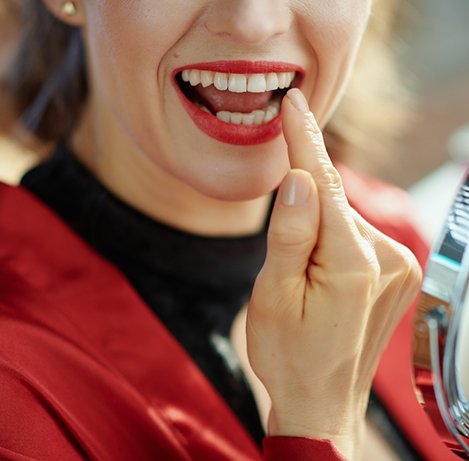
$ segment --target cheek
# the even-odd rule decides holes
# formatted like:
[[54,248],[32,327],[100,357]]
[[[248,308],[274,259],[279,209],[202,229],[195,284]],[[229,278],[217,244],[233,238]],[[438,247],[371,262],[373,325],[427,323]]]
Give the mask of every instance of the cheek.
[[161,87],[168,72],[161,64],[181,37],[185,35],[198,13],[198,2],[193,0],[99,0],[91,3],[87,16],[87,28],[85,32],[90,63],[92,88],[94,95],[120,123],[122,127],[135,141],[144,135],[145,125],[155,127],[161,126],[158,108],[161,103]]
[[305,1],[303,7],[303,13],[302,18],[304,31],[313,45],[320,44],[322,49],[335,55],[347,54],[353,51],[360,39],[366,25],[371,9],[371,0],[327,0],[317,2]]
[[153,64],[158,63],[170,47],[175,44],[190,26],[194,16],[197,12],[197,1],[189,0],[111,0],[100,0],[92,3],[87,12],[88,35],[95,46],[101,46],[110,55],[111,59],[125,59],[129,65],[138,63],[141,57],[153,60]]
[[322,126],[326,124],[338,103],[346,85],[360,41],[367,23],[371,7],[371,0],[323,0],[313,1],[305,0],[301,2],[302,9],[299,13],[301,29],[317,62],[318,74],[314,84],[314,89],[310,104],[318,120]]

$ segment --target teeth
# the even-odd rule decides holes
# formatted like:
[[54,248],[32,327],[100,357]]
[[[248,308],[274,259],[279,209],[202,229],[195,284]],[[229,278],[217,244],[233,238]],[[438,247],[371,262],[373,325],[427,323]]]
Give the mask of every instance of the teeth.
[[252,112],[254,115],[254,125],[260,125],[264,120],[266,112],[263,110],[256,110]]
[[231,119],[231,112],[225,111],[219,111],[218,113],[217,111],[216,117],[222,121],[228,123],[230,123]]
[[273,119],[275,116],[276,115],[274,110],[267,109],[264,119],[264,122],[267,122]]
[[291,80],[289,80],[289,73],[284,73],[279,73],[278,76],[278,85],[280,89],[288,87],[291,82]]
[[213,83],[216,89],[221,90],[223,91],[228,89],[228,76],[227,74],[219,73],[215,73],[214,76],[214,83]]
[[268,122],[277,116],[279,112],[279,103],[273,103],[264,110],[256,110],[249,113],[241,113],[237,112],[221,111],[217,112],[216,117],[220,120],[227,123],[247,125],[248,126],[255,125],[259,125]]
[[266,79],[264,74],[254,74],[249,76],[248,83],[248,89],[247,87],[248,92],[257,93],[261,93],[266,91]]
[[183,81],[188,82],[189,82],[190,78],[190,73],[191,71],[186,69],[182,71],[182,77]]
[[238,74],[230,74],[229,79],[228,91],[239,93],[245,93],[247,90],[247,80],[246,75]]
[[209,71],[201,71],[201,83],[204,88],[209,86],[213,84],[213,73]]
[[199,84],[201,82],[201,78],[200,71],[196,70],[193,70],[190,72],[189,81],[191,85],[191,86],[195,86]]
[[[260,93],[290,86],[295,76],[295,72],[289,72],[258,74],[230,74],[218,72],[202,71],[195,69],[187,69],[182,72],[182,80],[193,86],[200,84],[205,88],[213,84],[218,90],[239,93],[251,92],[252,93]],[[225,123],[240,124],[248,126],[264,124],[269,122],[279,114],[280,106],[279,101],[274,101],[269,106],[262,110],[255,110],[249,113],[222,111],[216,112],[216,117]],[[211,113],[209,109],[200,103],[195,103],[200,109],[208,113]]]
[[237,93],[243,93],[247,92],[256,93],[260,93],[289,87],[292,83],[295,77],[295,72],[274,72],[262,74],[232,74],[208,71],[202,71],[195,69],[186,69],[182,71],[182,77],[183,81],[188,82],[192,87],[202,83],[203,88],[212,85],[219,90],[224,91],[226,90]]
[[231,113],[231,118],[230,122],[234,124],[241,124],[243,120],[243,114],[238,112],[233,112],[235,113]]
[[279,88],[279,84],[278,77],[276,73],[270,73],[267,75],[266,84],[266,90],[268,91],[275,90]]
[[197,107],[206,112],[211,114],[210,110],[207,107],[200,103],[196,102],[197,103],[194,103]]
[[254,121],[255,117],[253,113],[248,113],[250,114],[243,114],[242,119],[242,124],[250,126],[254,124]]

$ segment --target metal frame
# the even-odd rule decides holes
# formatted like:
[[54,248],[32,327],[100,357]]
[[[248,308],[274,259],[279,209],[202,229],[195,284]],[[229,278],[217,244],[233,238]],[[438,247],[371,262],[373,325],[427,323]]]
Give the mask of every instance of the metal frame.
[[[460,323],[469,285],[469,243],[469,171],[468,171],[449,212],[444,228],[433,248],[426,271],[415,325],[414,360],[414,375],[417,395],[424,407],[431,408],[439,407],[439,414],[433,411],[428,411],[438,431],[449,447],[462,458],[469,459],[469,404],[463,391],[457,372],[457,348]],[[428,391],[430,376],[433,386],[433,392]]]

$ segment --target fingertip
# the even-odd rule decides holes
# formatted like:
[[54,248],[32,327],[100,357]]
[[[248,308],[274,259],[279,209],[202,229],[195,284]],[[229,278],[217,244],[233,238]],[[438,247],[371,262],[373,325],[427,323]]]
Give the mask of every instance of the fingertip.
[[[293,88],[288,91],[282,101],[282,112],[290,112],[294,116],[296,115],[296,120],[301,120],[306,127],[311,130],[318,133],[322,132],[312,110],[310,109],[306,98],[299,88]],[[289,117],[283,117],[288,119]]]
[[307,101],[305,97],[299,88],[293,88],[287,92],[286,96],[289,101],[295,109],[304,114],[309,113],[310,109]]

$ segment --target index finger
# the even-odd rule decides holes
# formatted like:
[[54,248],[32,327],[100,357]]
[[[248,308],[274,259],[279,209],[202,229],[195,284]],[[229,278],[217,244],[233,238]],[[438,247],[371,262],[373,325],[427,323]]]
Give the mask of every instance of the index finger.
[[343,188],[342,181],[327,152],[322,133],[312,113],[309,109],[307,102],[300,90],[296,88],[288,91],[282,102],[282,118],[283,130],[288,149],[291,168],[305,170],[310,173],[317,186],[320,203],[322,224],[334,228],[356,230],[352,214]]

